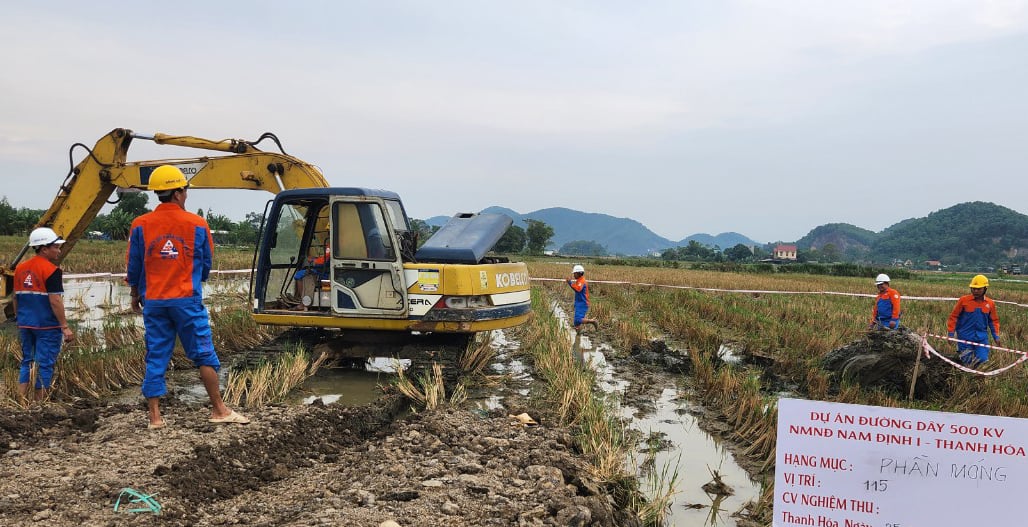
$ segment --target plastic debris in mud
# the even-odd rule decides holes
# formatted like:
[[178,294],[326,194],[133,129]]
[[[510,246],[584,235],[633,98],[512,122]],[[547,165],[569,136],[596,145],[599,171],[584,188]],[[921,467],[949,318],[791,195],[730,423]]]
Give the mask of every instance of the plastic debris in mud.
[[[159,515],[162,506],[153,498],[156,494],[147,495],[130,488],[123,488],[120,493],[114,505],[114,512],[121,512],[135,513],[144,512],[150,512],[155,515]],[[142,504],[146,507],[128,508],[122,507],[121,503],[123,498],[127,498],[126,504]]]

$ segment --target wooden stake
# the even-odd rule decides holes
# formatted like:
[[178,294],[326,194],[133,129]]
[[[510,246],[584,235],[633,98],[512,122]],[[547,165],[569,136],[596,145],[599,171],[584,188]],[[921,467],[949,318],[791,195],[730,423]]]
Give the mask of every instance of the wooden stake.
[[[918,349],[916,356],[915,364],[913,369],[911,383],[908,396],[908,400],[913,400],[915,386],[919,371],[919,365],[921,360],[921,356],[924,351],[923,346]],[[926,338],[922,334],[922,339]]]

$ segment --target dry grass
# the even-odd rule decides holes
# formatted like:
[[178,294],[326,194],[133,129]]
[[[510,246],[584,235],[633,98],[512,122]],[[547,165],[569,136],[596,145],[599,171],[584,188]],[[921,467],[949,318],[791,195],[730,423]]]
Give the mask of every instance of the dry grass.
[[[90,273],[125,272],[127,241],[83,240],[78,241],[73,249],[62,262],[61,266],[65,273]],[[242,248],[217,246],[214,251],[214,269],[223,270],[248,269],[252,266],[253,248]],[[19,253],[26,242],[25,237],[0,236],[0,260],[8,264]]]
[[[110,315],[105,317],[99,329],[75,328],[76,338],[72,343],[66,343],[59,355],[55,368],[52,398],[65,400],[75,397],[101,398],[123,389],[141,384],[145,368],[145,341],[142,328],[133,324],[132,319],[122,316]],[[270,339],[280,330],[257,327],[248,311],[242,308],[215,311],[211,314],[213,338],[220,355],[262,344]],[[2,331],[0,335],[0,396],[0,404],[17,404],[17,381],[21,358],[21,348],[18,334],[13,331]],[[191,365],[178,345],[172,359],[177,364]]]
[[461,354],[458,362],[458,366],[463,376],[485,384],[491,384],[496,380],[491,376],[486,374],[488,366],[492,363],[496,356],[496,352],[492,345],[492,339],[491,332],[483,332],[484,337],[469,345]]
[[322,354],[312,361],[303,346],[298,346],[293,350],[279,356],[277,361],[269,361],[261,363],[254,367],[241,370],[229,371],[223,396],[228,405],[255,407],[284,401],[291,390],[316,373],[328,355]]
[[[96,331],[78,329],[75,341],[65,345],[58,356],[54,372],[52,398],[67,399],[74,397],[98,398],[141,382],[144,369],[144,349],[141,329],[124,323],[121,319],[110,317],[104,321],[102,328]],[[4,384],[0,387],[0,400],[7,404],[18,404],[17,383],[22,355],[19,337],[13,332],[2,332],[0,336],[0,374]],[[34,365],[30,383],[34,385],[36,369]]]
[[633,471],[629,470],[629,460],[633,459],[637,441],[628,432],[626,423],[620,418],[619,401],[596,391],[594,373],[575,364],[571,354],[571,340],[549,308],[549,303],[539,289],[534,289],[532,297],[534,316],[525,331],[522,341],[522,349],[527,351],[538,375],[546,382],[546,397],[561,422],[576,429],[576,441],[585,458],[589,461],[593,475],[618,490],[617,494],[623,505],[633,510],[648,525],[662,525],[678,473],[666,465],[648,489],[651,499],[647,499],[640,490]]
[[253,348],[269,341],[281,333],[282,328],[278,327],[260,325],[255,322],[250,311],[244,301],[241,305],[215,310],[210,310],[210,319],[215,349],[230,353]]
[[678,493],[679,468],[681,463],[681,452],[672,460],[662,464],[658,470],[655,463],[658,450],[656,446],[651,444],[647,450],[645,458],[639,466],[654,467],[644,471],[642,494],[647,498],[639,501],[632,506],[643,525],[654,526],[665,526],[670,518],[675,495]]
[[[409,378],[403,367],[397,361],[395,368],[397,372],[396,387],[402,394],[414,403],[416,409],[432,410],[438,408],[441,403],[446,401],[445,385],[441,366],[437,363],[433,363],[431,371],[419,374],[416,379]],[[455,401],[460,402],[467,398],[463,385],[457,385],[462,395],[458,395]]]

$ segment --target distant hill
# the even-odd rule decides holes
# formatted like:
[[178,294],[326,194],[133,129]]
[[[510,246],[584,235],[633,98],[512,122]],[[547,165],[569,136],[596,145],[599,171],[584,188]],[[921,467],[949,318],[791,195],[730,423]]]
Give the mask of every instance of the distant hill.
[[972,202],[960,204],[934,212],[923,218],[908,219],[887,228],[876,237],[871,254],[875,261],[887,261],[892,258],[909,259],[917,262],[927,260],[940,260],[946,265],[988,265],[1012,261],[1023,262],[1028,254],[1028,216],[1005,207],[985,202]]
[[[757,243],[742,235],[732,232],[712,236],[708,234],[698,234],[691,236],[680,242],[676,242],[659,236],[637,221],[629,218],[619,218],[604,214],[583,212],[565,208],[547,208],[524,214],[500,206],[491,206],[480,212],[504,214],[514,219],[514,224],[527,229],[527,219],[542,221],[554,229],[554,235],[551,241],[551,248],[558,248],[571,241],[593,241],[605,247],[609,254],[643,255],[661,251],[671,247],[688,245],[689,241],[694,239],[699,243],[712,246],[717,245],[724,249],[740,243],[752,245]],[[425,220],[429,225],[442,226],[450,219],[446,216],[435,216]]]
[[735,246],[741,244],[751,247],[755,245],[760,246],[761,244],[741,234],[734,232],[725,232],[714,236],[704,233],[694,234],[676,243],[675,246],[687,246],[691,240],[698,243],[712,247],[717,246],[724,250]]
[[832,223],[817,227],[795,243],[800,250],[815,250],[824,251],[826,246],[832,245],[839,255],[849,261],[866,259],[877,236],[875,232],[845,223]]
[[910,261],[916,265],[922,265],[925,261],[938,260],[948,267],[976,268],[1008,263],[1024,262],[1028,253],[1028,216],[1005,207],[986,202],[968,202],[930,213],[927,217],[904,220],[877,233],[848,224],[836,223],[818,226],[796,242],[799,249],[824,251],[831,244],[842,260],[889,263],[895,260]]

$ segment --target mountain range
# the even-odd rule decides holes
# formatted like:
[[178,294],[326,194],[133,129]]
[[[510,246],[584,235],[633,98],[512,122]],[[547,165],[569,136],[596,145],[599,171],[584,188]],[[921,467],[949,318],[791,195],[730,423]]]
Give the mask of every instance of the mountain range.
[[[795,242],[799,249],[829,261],[874,262],[911,261],[918,264],[928,261],[940,261],[945,265],[990,265],[995,263],[1025,261],[1028,256],[1028,216],[1005,207],[986,202],[968,202],[930,213],[927,217],[906,219],[877,233],[851,224],[831,223],[818,226]],[[715,235],[699,233],[677,241],[658,236],[636,220],[563,208],[547,208],[524,214],[500,206],[492,206],[480,212],[505,214],[514,220],[514,224],[527,229],[527,219],[542,221],[554,229],[550,247],[556,249],[571,241],[593,241],[605,247],[610,254],[647,255],[672,247],[686,246],[692,241],[725,249],[741,244],[749,246],[764,245],[738,233],[728,232]],[[424,221],[431,225],[440,227],[450,218],[437,215]]]
[[[542,221],[554,229],[550,247],[556,249],[571,241],[594,241],[605,247],[609,254],[642,255],[657,253],[668,248],[687,245],[694,240],[704,245],[728,248],[741,243],[749,246],[761,244],[739,233],[729,232],[713,235],[705,233],[694,234],[682,240],[674,241],[659,236],[637,221],[629,218],[619,218],[604,214],[583,212],[566,208],[547,208],[524,214],[499,206],[491,206],[479,212],[508,215],[514,221],[514,225],[527,229],[527,220]],[[434,216],[423,221],[433,226],[443,226],[450,218],[446,216]]]

